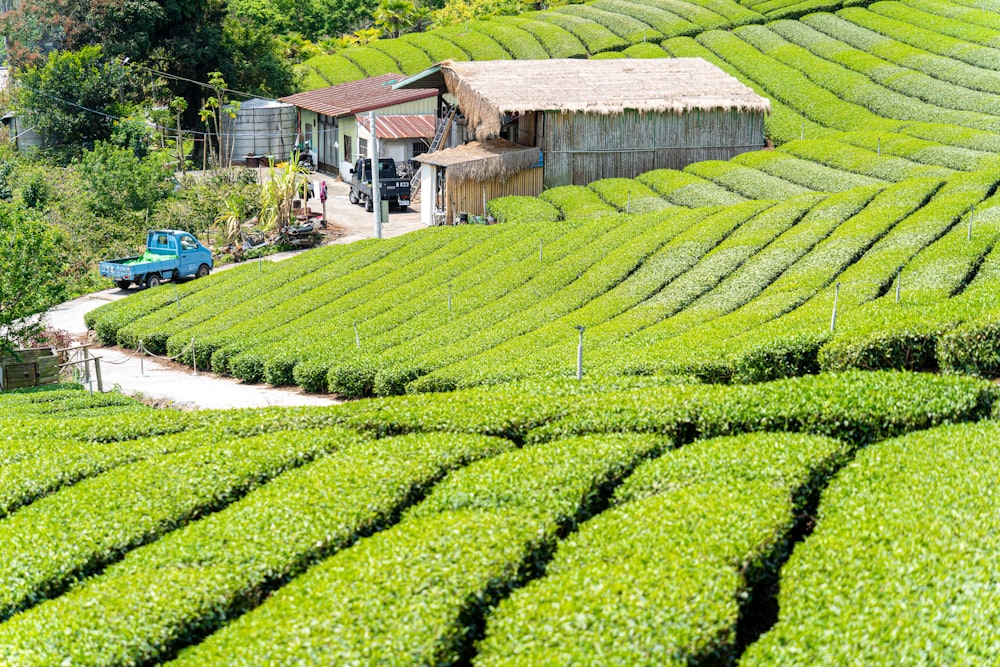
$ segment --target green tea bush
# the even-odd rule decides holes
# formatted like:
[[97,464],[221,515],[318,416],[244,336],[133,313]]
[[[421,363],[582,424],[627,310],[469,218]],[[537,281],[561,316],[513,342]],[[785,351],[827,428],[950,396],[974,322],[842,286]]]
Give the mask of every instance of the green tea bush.
[[589,19],[562,12],[549,11],[536,14],[536,19],[561,27],[576,36],[585,46],[589,54],[600,54],[611,51],[619,51],[628,46],[627,42],[610,30],[599,23]]
[[513,223],[533,221],[557,221],[561,216],[559,209],[547,202],[536,197],[516,196],[507,196],[490,200],[487,205],[487,211],[501,223]]
[[454,43],[431,32],[417,32],[405,34],[394,40],[412,45],[424,51],[433,63],[449,60],[455,60],[462,61],[471,59],[469,54]]
[[669,169],[661,169],[646,172],[635,179],[646,185],[673,204],[694,208],[704,206],[725,206],[737,204],[746,201],[745,197],[722,187],[708,180],[685,171]]
[[204,445],[126,465],[43,498],[9,516],[0,526],[3,580],[9,583],[0,595],[0,617],[4,619],[66,589],[71,583],[118,559],[124,552],[157,538],[200,515],[222,507],[288,469],[293,468],[357,438],[353,434],[337,429],[312,433],[280,434]]
[[671,205],[650,188],[638,180],[625,178],[608,178],[592,182],[587,186],[593,191],[604,201],[622,213],[646,213],[671,208]]
[[583,58],[587,56],[588,52],[582,41],[571,32],[551,22],[539,20],[531,13],[514,17],[504,17],[504,21],[530,33],[535,37],[545,50],[549,58]]
[[537,38],[532,34],[503,19],[491,19],[479,21],[472,21],[466,24],[468,28],[485,34],[502,46],[514,59],[546,59],[550,57]]
[[249,657],[282,663],[326,664],[358,661],[391,662],[404,655],[412,662],[452,663],[469,650],[479,621],[494,603],[520,582],[538,572],[560,535],[600,508],[601,498],[645,458],[660,453],[667,443],[658,437],[614,436],[572,439],[509,452],[473,464],[449,476],[420,503],[407,512],[398,526],[368,538],[328,559],[276,593],[268,601],[179,656],[178,665],[211,664]]
[[807,188],[778,177],[728,161],[708,160],[694,163],[684,168],[686,172],[712,181],[749,199],[784,199],[808,192]]
[[736,156],[730,162],[751,168],[816,191],[837,192],[881,182],[877,179],[841,170],[807,160],[800,159],[779,150],[777,151],[753,151]]
[[543,577],[518,590],[491,614],[474,665],[573,664],[689,665],[695,656],[711,656],[721,662],[736,656],[736,625],[755,583],[790,551],[790,534],[809,497],[817,495],[833,471],[842,465],[850,448],[834,439],[786,434],[759,434],[700,441],[644,464],[618,489],[611,509],[583,525],[560,546]]
[[566,185],[548,189],[541,193],[540,198],[558,208],[564,218],[577,219],[590,216],[606,215],[616,213],[616,209],[605,202],[592,190],[583,186]]
[[[915,664],[931,655],[958,664],[988,663],[1000,638],[994,625],[977,621],[996,615],[996,597],[983,592],[992,585],[990,575],[996,536],[987,518],[996,506],[992,485],[986,482],[996,471],[997,426],[991,422],[972,425],[946,426],[869,446],[825,490],[819,508],[817,528],[781,571],[780,621],[742,656],[741,665],[865,663],[871,665]],[[830,641],[832,635],[846,640]]]
[[325,86],[333,86],[365,78],[366,74],[355,62],[339,54],[323,55],[315,56],[304,61],[303,65],[314,69],[322,79],[326,82]]
[[472,30],[466,30],[464,25],[441,27],[433,30],[432,34],[452,42],[469,54],[470,60],[498,60],[511,59],[510,54],[495,40],[483,33]]
[[645,41],[657,41],[665,37],[662,33],[643,21],[617,11],[606,11],[590,5],[562,5],[557,7],[552,11],[588,20],[603,26],[622,39],[627,44],[633,44]]
[[660,33],[661,37],[653,37],[649,39],[660,39],[667,37],[695,34],[702,28],[670,11],[663,9],[652,3],[637,3],[626,0],[593,0],[587,6],[623,16],[629,16],[634,18]]
[[173,532],[154,543],[130,552],[125,558],[63,596],[22,614],[0,629],[0,641],[5,655],[18,655],[22,665],[48,665],[72,658],[83,663],[158,661],[257,604],[270,588],[278,586],[319,560],[364,536],[390,526],[402,511],[449,471],[512,449],[510,442],[479,436],[436,434],[411,436],[348,444],[328,457],[284,475],[223,510]]
[[434,63],[425,51],[414,45],[399,39],[390,40],[374,40],[366,44],[367,48],[380,51],[396,61],[397,71],[409,75],[415,74],[429,68]]

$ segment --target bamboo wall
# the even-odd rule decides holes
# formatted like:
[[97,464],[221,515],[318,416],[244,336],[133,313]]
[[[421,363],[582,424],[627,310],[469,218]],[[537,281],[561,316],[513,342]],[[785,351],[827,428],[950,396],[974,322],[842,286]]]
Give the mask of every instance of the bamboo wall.
[[458,221],[459,213],[481,216],[487,214],[483,207],[484,195],[487,202],[495,198],[513,195],[538,196],[543,191],[543,167],[536,167],[518,173],[503,182],[490,181],[484,182],[475,182],[471,181],[455,182],[446,175],[446,224],[454,224]]
[[[548,111],[540,123],[534,123],[537,144],[543,151],[545,188],[571,184],[584,185],[603,178],[616,177],[633,178],[647,171],[662,168],[680,169],[693,162],[716,159],[725,160],[744,152],[760,149],[764,141],[763,114],[733,111],[644,114],[631,111],[622,115],[570,114]],[[521,126],[518,130],[526,134],[529,127]]]

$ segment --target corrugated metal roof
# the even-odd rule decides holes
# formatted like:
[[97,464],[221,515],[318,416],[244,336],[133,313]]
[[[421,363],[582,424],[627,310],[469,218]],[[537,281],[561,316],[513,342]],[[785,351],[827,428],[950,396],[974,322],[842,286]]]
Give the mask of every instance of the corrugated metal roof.
[[[435,116],[431,114],[416,114],[412,115],[378,115],[376,123],[378,138],[394,139],[417,138],[432,138],[435,133]],[[357,115],[357,122],[368,131],[369,129],[369,115]]]
[[303,92],[280,98],[280,101],[295,105],[297,107],[329,116],[340,117],[423,99],[437,95],[436,89],[393,90],[392,84],[401,79],[403,75],[393,74],[386,74],[379,76],[330,87]]

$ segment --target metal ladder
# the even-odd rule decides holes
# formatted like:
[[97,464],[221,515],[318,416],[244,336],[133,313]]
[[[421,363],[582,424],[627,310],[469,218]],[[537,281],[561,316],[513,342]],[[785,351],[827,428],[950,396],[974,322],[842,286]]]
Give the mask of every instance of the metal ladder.
[[[449,105],[446,111],[443,122],[439,124],[427,152],[429,153],[440,150],[448,135],[452,123],[457,113],[458,109],[457,105]],[[411,179],[411,201],[416,199],[420,192],[421,181],[419,168],[413,172]]]

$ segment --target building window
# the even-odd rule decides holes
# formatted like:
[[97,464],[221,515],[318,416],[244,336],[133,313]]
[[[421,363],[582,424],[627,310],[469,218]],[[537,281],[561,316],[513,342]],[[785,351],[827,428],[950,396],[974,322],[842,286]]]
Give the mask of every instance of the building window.
[[367,140],[359,137],[358,144],[358,153],[360,158],[364,158],[368,156]]
[[422,154],[426,153],[428,149],[426,142],[422,141],[416,141],[412,143],[412,158]]
[[352,150],[352,137],[349,135],[344,135],[343,141],[344,155],[344,161],[350,163],[354,163],[354,158]]

